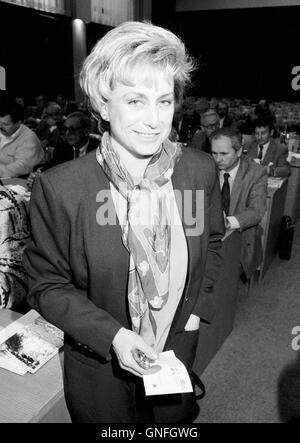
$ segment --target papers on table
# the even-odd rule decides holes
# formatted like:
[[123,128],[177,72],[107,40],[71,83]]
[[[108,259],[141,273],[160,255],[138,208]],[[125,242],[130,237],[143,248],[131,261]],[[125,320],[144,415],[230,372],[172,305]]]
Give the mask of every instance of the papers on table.
[[0,330],[0,367],[12,371],[19,375],[23,375],[27,372],[34,373],[55,355],[63,344],[63,332],[42,318],[38,312],[31,310],[28,313],[6,327]]
[[183,363],[175,356],[174,351],[161,352],[158,358],[153,365],[162,367],[159,371],[154,374],[144,375],[143,378],[145,390],[147,396],[168,394],[192,392],[193,390],[189,375]]
[[273,188],[280,188],[282,185],[284,180],[282,178],[278,177],[269,177],[268,180],[268,187]]

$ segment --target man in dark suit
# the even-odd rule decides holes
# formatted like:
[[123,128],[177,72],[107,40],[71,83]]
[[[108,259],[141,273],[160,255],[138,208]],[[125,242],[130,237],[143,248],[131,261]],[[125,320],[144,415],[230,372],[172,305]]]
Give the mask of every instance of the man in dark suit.
[[236,122],[236,121],[233,116],[229,114],[229,107],[227,102],[223,100],[222,100],[217,103],[216,110],[216,112],[219,118],[219,122],[220,128],[225,127],[229,127],[233,126]]
[[61,130],[65,135],[61,142],[54,148],[51,161],[45,164],[39,165],[38,171],[32,172],[27,179],[27,185],[29,189],[31,189],[35,180],[37,175],[50,168],[59,164],[84,156],[89,152],[96,149],[101,141],[97,139],[89,137],[92,123],[90,118],[85,114],[79,111],[76,111],[68,116]]
[[223,128],[214,132],[211,138],[212,154],[214,158],[220,174],[220,184],[222,191],[223,208],[226,228],[238,230],[242,231],[241,266],[243,279],[248,280],[260,264],[262,260],[262,248],[261,241],[262,229],[259,224],[263,217],[266,208],[267,186],[267,172],[265,167],[257,164],[245,156],[242,156],[242,139],[241,134],[234,129],[228,128]]
[[52,160],[47,167],[51,167],[64,162],[80,157],[82,157],[92,150],[96,149],[100,143],[99,140],[95,139],[89,137],[92,123],[90,118],[85,114],[79,111],[75,111],[67,116],[67,118],[63,125],[62,130],[64,134],[65,144],[54,149]]
[[78,108],[77,104],[73,101],[68,100],[63,93],[59,92],[56,96],[56,104],[57,102],[60,106],[64,115],[66,116],[78,110]]
[[187,110],[180,106],[176,111],[174,115],[173,127],[176,131],[178,135],[178,141],[185,144],[189,145],[195,132],[197,128],[197,121],[195,113],[187,113]]
[[290,167],[287,161],[288,149],[285,145],[280,144],[272,138],[274,130],[272,120],[267,116],[262,116],[254,121],[254,127],[255,141],[245,146],[248,156],[257,162],[267,167],[268,175],[275,177],[286,177],[290,175]]
[[211,135],[215,130],[219,128],[219,118],[217,114],[214,109],[210,109],[201,115],[201,124],[202,130],[197,130],[194,135],[191,143],[189,147],[193,148],[204,151],[204,152],[211,153],[211,148],[209,139]]

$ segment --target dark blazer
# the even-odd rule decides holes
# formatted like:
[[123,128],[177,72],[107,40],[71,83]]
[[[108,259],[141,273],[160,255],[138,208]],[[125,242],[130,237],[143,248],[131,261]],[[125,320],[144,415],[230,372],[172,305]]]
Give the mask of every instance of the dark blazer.
[[223,122],[223,126],[221,127],[229,127],[236,126],[236,118],[233,116],[229,114],[227,115],[226,115]]
[[[51,161],[47,166],[46,164],[46,168],[52,167],[57,165],[74,159],[74,152],[73,147],[68,144],[69,143],[64,142],[64,144],[54,149],[53,156],[52,160]],[[89,140],[86,151],[87,153],[95,149],[99,146],[99,140],[93,138],[89,138]]]
[[189,137],[193,137],[199,123],[197,120],[196,116],[192,115],[192,116],[184,114],[182,119],[182,123],[179,131],[178,124],[174,121],[174,126],[177,131],[179,138],[179,142],[186,143],[186,142],[190,142]]
[[[285,177],[290,175],[290,167],[287,161],[288,152],[288,148],[285,146],[276,142],[272,137],[270,143],[265,156],[263,160],[262,165],[267,166],[271,163],[275,166],[272,168],[274,172],[274,176]],[[245,146],[245,150],[247,151],[247,155],[251,158],[257,158],[258,149],[258,145],[256,141],[255,141]]]
[[[123,245],[121,228],[118,223],[111,195],[109,182],[95,158],[96,153],[92,152],[84,157],[55,167],[41,174],[34,183],[31,201],[32,242],[25,253],[24,263],[29,275],[29,288],[28,301],[30,306],[38,310],[46,319],[65,331],[65,397],[73,420],[89,422],[135,421],[134,393],[141,380],[121,369],[111,347],[112,340],[121,327],[131,329],[131,321],[128,313],[126,292],[128,275],[129,254]],[[199,211],[197,222],[204,223],[203,232],[185,237],[187,241],[189,260],[187,281],[166,342],[165,350],[170,349],[191,368],[197,343],[198,332],[183,330],[191,312],[209,322],[214,314],[213,285],[217,278],[221,261],[220,248],[224,231],[219,182],[213,159],[204,153],[186,148],[180,161],[175,167],[172,179],[174,190],[191,190],[193,194],[192,203],[193,215],[197,213],[197,205],[201,200],[201,193],[196,194],[195,190],[202,190],[204,195],[204,210]],[[185,400],[179,400],[177,395],[168,397],[165,403],[158,399],[156,421],[180,420],[186,412]],[[186,234],[193,224],[183,216],[183,226]],[[100,224],[104,214],[110,213],[110,224]],[[179,397],[192,398],[187,393]]]
[[62,121],[53,131],[50,131],[50,128],[47,123],[46,120],[42,119],[36,129],[36,134],[41,141],[48,140],[49,147],[50,146],[56,148],[60,148],[64,146],[65,142],[62,131],[62,127],[63,123]]
[[241,262],[242,267],[248,279],[249,279],[261,263],[263,259],[261,238],[262,234],[262,229],[260,223],[266,210],[267,188],[267,173],[266,168],[261,165],[257,164],[245,156],[241,156],[240,163],[231,191],[229,215],[235,216],[240,224],[240,229],[242,233]]
[[211,153],[211,145],[209,139],[204,131],[200,130],[197,130],[194,135],[191,142],[190,147],[199,150],[209,153]]

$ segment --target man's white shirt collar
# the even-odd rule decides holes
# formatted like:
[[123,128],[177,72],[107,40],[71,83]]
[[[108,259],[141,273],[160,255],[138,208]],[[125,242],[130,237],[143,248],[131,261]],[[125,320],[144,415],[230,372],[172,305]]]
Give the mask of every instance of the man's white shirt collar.
[[[264,158],[270,143],[270,139],[267,143],[263,144],[262,161]],[[259,146],[260,146],[258,143],[257,148],[257,157],[259,154]]]
[[[232,188],[232,185],[236,177],[238,169],[240,165],[240,159],[237,164],[232,170],[228,172],[230,175],[229,179],[230,189]],[[220,171],[220,176],[219,174],[221,189],[224,182],[224,174],[228,171],[222,171],[224,170]]]
[[[79,150],[79,157],[81,157],[85,155],[86,155],[87,147],[89,143],[89,139]],[[73,147],[74,153],[76,149],[74,145]]]

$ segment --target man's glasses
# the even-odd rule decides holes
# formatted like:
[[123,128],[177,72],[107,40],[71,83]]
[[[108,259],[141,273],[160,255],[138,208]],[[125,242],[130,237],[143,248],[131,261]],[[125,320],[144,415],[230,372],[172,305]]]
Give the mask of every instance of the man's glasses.
[[218,123],[214,123],[216,124],[211,124],[203,125],[204,128],[209,129],[216,129],[218,127]]
[[47,111],[46,116],[52,117],[53,116],[59,116],[60,115],[60,111],[55,111],[53,112],[48,112]]
[[72,126],[63,126],[63,132],[67,133],[68,132],[72,134],[76,133],[76,132],[82,128],[81,126],[76,126],[78,127]]

